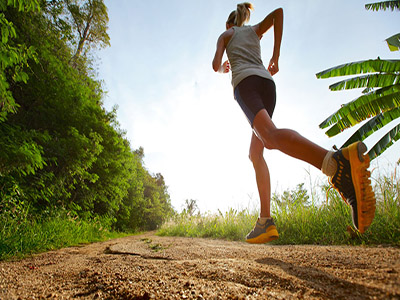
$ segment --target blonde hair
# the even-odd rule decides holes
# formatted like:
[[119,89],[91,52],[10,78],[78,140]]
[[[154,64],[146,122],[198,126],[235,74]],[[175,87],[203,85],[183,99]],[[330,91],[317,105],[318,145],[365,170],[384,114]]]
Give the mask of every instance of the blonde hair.
[[245,23],[249,21],[250,17],[250,10],[253,10],[253,6],[252,4],[248,2],[244,2],[237,5],[237,9],[236,10],[231,12],[226,23],[228,24],[232,24],[239,27],[243,26]]

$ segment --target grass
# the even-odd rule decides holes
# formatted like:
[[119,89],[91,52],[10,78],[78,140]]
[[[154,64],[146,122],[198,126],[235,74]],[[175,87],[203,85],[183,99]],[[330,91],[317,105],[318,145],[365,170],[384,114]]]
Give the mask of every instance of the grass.
[[175,216],[169,221],[162,226],[158,232],[159,235],[180,236],[212,238],[221,238],[231,240],[239,240],[243,238],[251,228],[252,224],[256,218],[256,215],[251,213],[247,210],[238,211],[238,210],[231,209],[224,214],[223,215],[220,211],[219,214],[203,214],[191,215],[183,213]]
[[31,254],[82,244],[106,240],[112,238],[121,237],[123,234],[112,232],[108,229],[109,220],[100,218],[89,220],[85,220],[72,216],[64,210],[57,210],[39,215],[28,215],[28,210],[23,208],[6,211],[3,211],[0,215],[0,260],[6,260],[12,258],[22,258]]
[[[350,209],[334,190],[327,192],[327,186],[320,187],[320,194],[316,193],[317,188],[313,188],[313,198],[311,201],[303,184],[299,184],[295,189],[286,191],[279,195],[274,195],[272,201],[272,213],[281,237],[272,244],[305,244],[338,245],[348,244],[355,245],[375,245],[380,244],[400,246],[400,176],[395,174],[390,177],[382,176],[375,181],[374,187],[377,200],[375,219],[365,234],[349,234],[346,229],[351,223]],[[105,240],[128,235],[110,231],[111,225],[111,220],[106,218],[83,219],[73,215],[62,209],[44,212],[39,215],[31,214],[29,209],[26,205],[13,202],[12,198],[5,202],[7,206],[0,207],[0,260],[19,258],[32,254],[65,247]],[[250,232],[258,216],[258,211],[246,209],[238,210],[230,209],[224,213],[189,214],[187,209],[185,213],[177,214],[160,228],[158,235],[197,237],[244,241],[246,234]],[[152,245],[154,251],[158,250],[158,245]]]
[[[315,197],[311,200],[301,184],[291,191],[287,191],[280,195],[274,195],[272,202],[272,213],[280,235],[279,239],[272,242],[274,244],[304,244],[337,245],[349,244],[354,245],[373,245],[382,244],[400,246],[400,181],[398,176],[394,175],[390,177],[381,176],[375,183],[375,192],[377,200],[375,219],[364,235],[348,232],[347,228],[352,225],[350,209],[333,189],[328,192],[326,186],[320,187],[319,197]],[[163,225],[158,232],[159,235],[181,236],[211,238],[244,241],[246,234],[250,232],[258,216],[258,211],[229,209],[226,213],[210,214],[211,213],[192,215],[182,213],[175,216],[168,222]]]

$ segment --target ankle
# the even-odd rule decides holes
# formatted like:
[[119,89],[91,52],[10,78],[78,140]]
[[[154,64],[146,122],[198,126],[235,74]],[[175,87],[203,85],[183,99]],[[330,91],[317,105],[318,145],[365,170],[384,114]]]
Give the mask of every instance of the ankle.
[[271,219],[270,215],[269,217],[261,217],[261,215],[258,219],[258,224],[259,222],[262,226],[263,225],[270,219]]
[[321,170],[324,174],[330,177],[332,177],[335,173],[337,168],[337,164],[333,157],[334,152],[333,151],[329,151],[324,158]]

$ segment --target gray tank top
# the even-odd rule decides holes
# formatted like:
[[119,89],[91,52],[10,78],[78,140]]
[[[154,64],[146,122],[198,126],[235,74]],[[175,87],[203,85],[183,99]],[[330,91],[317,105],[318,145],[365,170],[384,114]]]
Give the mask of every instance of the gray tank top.
[[254,75],[273,80],[272,76],[263,64],[261,57],[260,39],[251,26],[247,26],[237,27],[233,27],[234,33],[229,42],[226,48],[227,55],[231,66],[232,76],[232,84],[234,89],[243,79],[249,76]]

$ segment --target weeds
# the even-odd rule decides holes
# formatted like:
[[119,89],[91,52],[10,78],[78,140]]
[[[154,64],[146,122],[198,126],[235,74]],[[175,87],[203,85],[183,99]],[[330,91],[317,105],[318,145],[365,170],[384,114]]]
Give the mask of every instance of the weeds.
[[116,233],[110,232],[109,227],[110,221],[106,218],[97,218],[89,220],[85,220],[71,214],[62,209],[58,209],[43,212],[39,215],[29,214],[29,207],[20,203],[8,209],[4,207],[0,208],[0,260],[15,258],[20,258],[30,254],[56,249],[64,247],[103,240],[121,235]]
[[[324,185],[318,188],[320,192],[316,193],[317,188],[313,188],[313,196],[311,202],[303,184],[299,184],[295,189],[286,191],[279,195],[274,195],[272,199],[272,212],[280,237],[271,243],[276,244],[311,244],[330,245],[349,244],[358,245],[363,244],[367,245],[384,244],[400,246],[400,181],[399,176],[395,174],[390,177],[381,176],[375,182],[375,190],[377,201],[375,218],[367,232],[362,235],[355,233],[349,229],[352,224],[350,209],[344,202],[335,190],[328,191],[328,186]],[[178,214],[162,226],[157,234],[164,235],[215,238],[243,241],[246,235],[252,228],[258,216],[258,211],[240,210],[231,209],[227,212],[215,214],[198,214],[192,216],[186,213]]]

